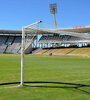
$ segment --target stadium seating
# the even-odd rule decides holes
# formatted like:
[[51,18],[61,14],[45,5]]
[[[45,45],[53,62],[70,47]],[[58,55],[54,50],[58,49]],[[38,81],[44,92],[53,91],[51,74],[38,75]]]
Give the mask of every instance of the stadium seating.
[[0,36],[0,53],[4,53],[5,49],[6,49],[7,45],[5,45],[6,39],[7,41],[8,36]]
[[6,44],[5,43],[7,39],[7,36],[0,36],[0,45]]
[[59,43],[60,41],[64,41],[68,39],[68,36],[61,35],[63,36],[42,36],[40,40],[39,39],[39,43]]
[[[10,38],[11,40],[6,43],[9,43],[8,47],[6,51],[6,53],[17,53],[17,52],[21,46],[21,37],[15,37],[15,38],[14,42],[13,40],[14,39]],[[13,41],[13,43],[11,42]]]
[[55,52],[52,54],[60,54],[63,55],[61,54],[65,55],[73,51],[75,48],[61,48],[63,49],[59,49]]
[[84,38],[76,37],[74,36],[70,36],[68,39],[68,41],[83,41],[81,42],[85,41],[88,41],[88,39]]
[[38,52],[37,54],[42,54],[49,55],[51,53],[54,55],[90,55],[90,47],[85,47],[81,48],[67,48],[53,49],[44,49]]
[[1,45],[0,48],[0,54],[4,53],[5,49],[6,49],[7,45]]
[[44,49],[40,51],[35,54],[42,54],[48,51],[50,49]]
[[90,47],[85,47],[81,48],[78,48],[74,51],[71,53],[69,54],[74,55],[90,55]]
[[50,55],[49,54],[51,53],[55,55],[64,55],[69,53],[73,51],[75,48],[62,48],[58,49],[50,49],[46,50],[48,49],[43,49],[43,50],[39,52],[42,54]]
[[[7,48],[5,52],[6,53],[11,53],[16,54],[21,53],[21,36],[10,36],[8,39],[8,41],[6,43],[8,47]],[[26,39],[26,43],[25,41],[26,45],[25,44],[26,48],[24,49],[28,48],[29,45],[27,44],[31,44],[31,43],[33,39],[33,37],[31,36],[27,36]]]
[[76,42],[74,41],[79,42],[90,41],[88,39],[84,38],[77,37],[73,36],[66,35],[63,35],[59,36],[42,36],[40,39],[38,43],[55,43],[68,42],[66,43],[71,42]]
[[[16,54],[21,53],[21,36],[5,35],[0,35],[0,53],[11,53]],[[90,55],[90,47],[84,47],[80,48],[62,48],[52,49],[46,48],[48,49],[42,49],[42,47],[40,52],[40,48],[38,48],[38,52],[36,49],[36,54],[44,54],[49,55],[51,53],[54,55],[67,55],[65,54],[70,55]],[[88,41],[88,39],[77,37],[70,36],[66,35],[62,35],[58,36],[42,36],[39,41],[38,43],[59,43],[61,41],[67,41],[65,42],[70,41]],[[25,54],[26,52],[30,53],[29,51],[32,46],[33,45],[31,45],[34,39],[36,39],[36,36],[26,36],[25,41],[26,39],[25,50],[26,51]]]
[[6,44],[9,45],[13,43],[15,37],[13,36],[9,36],[7,41]]

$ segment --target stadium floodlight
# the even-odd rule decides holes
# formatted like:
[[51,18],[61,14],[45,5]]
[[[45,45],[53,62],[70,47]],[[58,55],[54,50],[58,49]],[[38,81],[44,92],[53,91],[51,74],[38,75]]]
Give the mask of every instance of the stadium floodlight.
[[22,40],[21,53],[21,82],[20,86],[23,87],[24,85],[24,60],[25,48],[25,33],[27,29],[28,28],[29,28],[34,25],[41,23],[43,21],[39,21],[37,22],[32,24],[25,27],[22,27]]
[[55,30],[57,26],[56,23],[56,19],[55,15],[57,12],[57,4],[55,3],[53,4],[49,4],[50,8],[50,13],[53,14],[54,14],[54,18]]

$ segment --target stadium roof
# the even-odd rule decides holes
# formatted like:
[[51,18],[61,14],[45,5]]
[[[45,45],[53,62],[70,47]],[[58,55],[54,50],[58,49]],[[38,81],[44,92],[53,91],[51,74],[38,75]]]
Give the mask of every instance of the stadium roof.
[[[62,29],[55,29],[60,31],[67,31],[67,32],[77,32],[77,33],[90,33],[90,26],[87,26],[87,27],[81,27],[81,28],[62,28]],[[21,30],[0,30],[0,34],[22,34],[22,31]],[[32,34],[32,32],[29,32],[29,34]],[[42,32],[42,34],[47,34]],[[43,30],[43,29],[42,29]],[[44,31],[45,31],[45,30]],[[38,34],[39,34],[39,33]],[[41,33],[40,33],[41,34]],[[51,34],[51,33],[50,34]],[[52,34],[53,34],[53,33]]]
[[0,30],[0,34],[22,34],[22,31],[20,30]]
[[[26,28],[25,31],[26,33],[31,34],[62,34],[74,36],[88,38],[90,38],[90,34],[80,34],[83,33],[90,33],[90,26],[86,26],[88,27],[82,27],[74,28],[70,28],[56,29],[45,29],[31,28]],[[0,30],[0,34],[22,34],[22,30]]]
[[90,26],[86,26],[88,27],[83,27],[73,28],[69,28],[59,29],[62,31],[74,32],[81,33],[90,33]]

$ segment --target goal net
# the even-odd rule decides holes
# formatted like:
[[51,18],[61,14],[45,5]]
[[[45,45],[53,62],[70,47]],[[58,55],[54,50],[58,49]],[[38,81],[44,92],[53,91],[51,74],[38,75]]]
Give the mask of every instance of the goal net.
[[[30,52],[30,45],[32,44],[33,40],[36,36],[38,34],[61,34],[75,36],[84,38],[82,37],[84,37],[88,39],[90,39],[90,35],[88,34],[82,34],[74,32],[72,32],[62,31],[57,28],[57,29],[52,28],[49,24],[49,26],[44,24],[44,25],[43,27],[42,21],[37,22],[35,23],[22,28],[22,40],[21,55],[21,86],[24,86],[24,55],[26,52],[27,54],[29,50]],[[31,38],[30,40],[30,34],[34,34]]]

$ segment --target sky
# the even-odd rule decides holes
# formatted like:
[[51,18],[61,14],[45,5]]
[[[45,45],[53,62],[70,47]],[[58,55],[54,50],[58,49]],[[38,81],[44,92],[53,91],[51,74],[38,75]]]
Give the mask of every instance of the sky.
[[0,29],[4,29],[21,30],[22,28],[22,26],[26,26],[33,23],[38,21],[41,20],[45,23],[49,24],[54,25],[54,18],[52,14],[50,14],[49,4],[52,3],[57,3],[57,12],[56,16],[57,26],[62,27],[60,28],[65,28],[77,26],[81,26],[85,25],[86,26],[90,26],[90,0],[0,0]]

